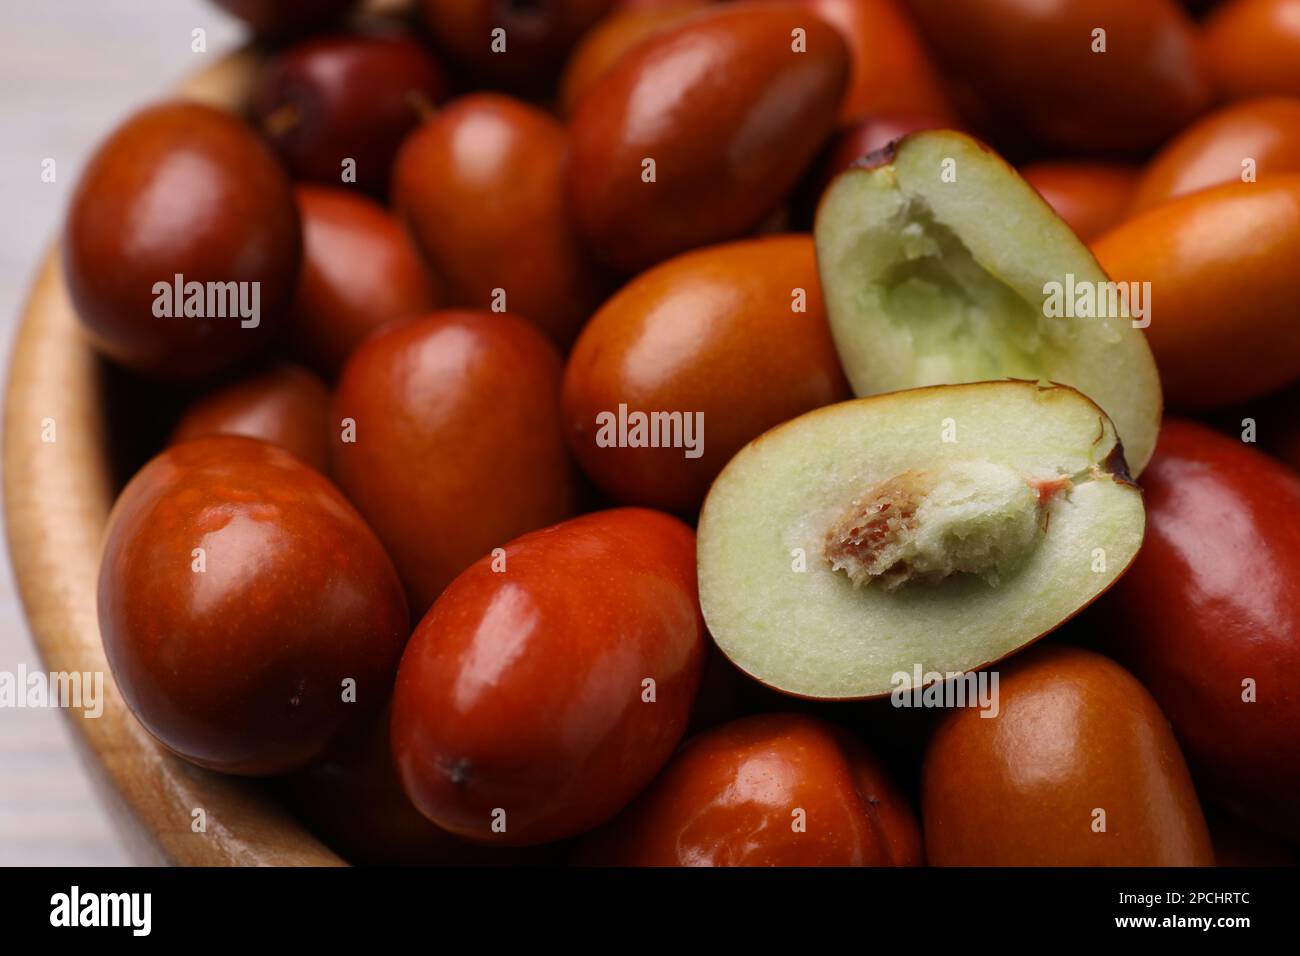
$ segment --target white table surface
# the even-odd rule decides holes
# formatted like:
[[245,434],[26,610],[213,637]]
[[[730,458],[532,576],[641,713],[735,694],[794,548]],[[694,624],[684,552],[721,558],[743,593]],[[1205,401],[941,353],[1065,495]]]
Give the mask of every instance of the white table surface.
[[[203,0],[5,0],[0,5],[0,308],[6,369],[16,321],[32,275],[49,242],[57,235],[66,202],[89,151],[132,108],[159,97],[177,79],[239,44],[243,31],[237,23]],[[131,863],[106,815],[101,810],[70,741],[67,721],[57,710],[0,709],[0,865],[125,865]],[[0,671],[40,668],[15,591],[6,549],[0,561]],[[191,52],[191,31],[202,26],[207,32],[207,54]],[[57,182],[41,183],[41,162],[48,156],[57,161]]]

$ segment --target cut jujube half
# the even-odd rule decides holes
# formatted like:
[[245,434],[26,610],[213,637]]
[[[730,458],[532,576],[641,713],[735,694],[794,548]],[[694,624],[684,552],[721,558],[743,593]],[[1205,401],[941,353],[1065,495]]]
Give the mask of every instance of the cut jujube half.
[[1114,420],[1136,476],[1152,455],[1161,417],[1161,386],[1141,322],[1161,320],[1129,288],[1113,285],[1086,247],[1022,177],[992,150],[963,134],[937,129],[911,134],[839,175],[821,198],[815,229],[819,270],[836,347],[855,395],[864,396],[917,387],[1008,378],[1054,381],[1074,386],[1096,401]]
[[703,507],[698,530],[698,576],[703,613],[717,645],[740,669],[773,688],[805,698],[851,699],[883,696],[911,683],[898,675],[966,672],[999,660],[1055,628],[1105,591],[1128,567],[1142,542],[1145,520],[1141,491],[1131,480],[1113,423],[1094,402],[1070,387],[1019,381],[999,381],[908,390],[826,406],[771,430],[742,449],[717,478]]

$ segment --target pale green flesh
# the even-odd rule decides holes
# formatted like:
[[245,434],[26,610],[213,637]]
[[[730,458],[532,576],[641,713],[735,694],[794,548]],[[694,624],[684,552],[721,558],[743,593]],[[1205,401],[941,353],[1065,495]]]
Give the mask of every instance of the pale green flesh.
[[[815,411],[773,430],[740,452],[717,479],[701,515],[698,541],[700,597],[708,626],[720,649],[741,669],[781,691],[817,698],[871,697],[890,693],[898,672],[968,670],[999,659],[1052,629],[1102,592],[1129,564],[1143,539],[1144,513],[1139,490],[1100,468],[1116,442],[1113,427],[1095,405],[1072,390],[1002,382],[917,390],[839,404]],[[937,584],[906,585],[898,590],[854,586],[843,572],[832,572],[823,555],[825,532],[856,494],[904,471],[962,461],[990,461],[1032,477],[1085,476],[1068,494],[1051,500],[1047,531],[1012,572],[990,580],[976,574],[957,574]],[[957,442],[942,441],[945,419],[955,425]],[[794,570],[796,548],[805,554],[806,571]],[[1106,569],[1098,571],[1099,550]]]
[[[1044,287],[1048,282],[1105,283],[1106,275],[1070,230],[1010,167],[959,133],[934,132],[905,139],[893,165],[848,171],[836,180],[821,203],[816,226],[818,262],[836,347],[855,393],[862,396],[921,386],[1011,378],[1054,381],[1075,386],[1098,402],[1113,417],[1136,475],[1153,452],[1161,411],[1159,378],[1144,335],[1127,316],[1051,317],[1044,314]],[[941,181],[944,160],[953,159],[956,182]]]

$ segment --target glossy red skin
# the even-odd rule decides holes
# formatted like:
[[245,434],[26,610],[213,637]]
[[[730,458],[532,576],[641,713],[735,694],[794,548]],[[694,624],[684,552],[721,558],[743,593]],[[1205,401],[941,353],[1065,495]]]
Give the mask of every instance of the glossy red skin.
[[[149,376],[170,381],[195,381],[262,349],[281,326],[297,279],[301,250],[299,219],[288,181],[269,149],[234,116],[202,104],[174,101],[147,108],[126,119],[91,157],[72,198],[63,236],[63,272],[81,323],[98,350],[114,361]],[[155,317],[155,282],[172,282],[179,272],[186,282],[258,282],[260,324],[244,329],[239,318]]]
[[296,179],[343,186],[343,160],[355,159],[356,184],[374,194],[386,192],[391,165],[403,140],[447,94],[447,80],[440,66],[418,42],[405,36],[344,34],[311,38],[282,51],[266,67],[253,94],[251,113],[267,139],[273,144]]
[[294,190],[303,224],[303,262],[288,335],[292,350],[329,379],[335,378],[350,354],[371,333],[391,321],[430,312],[440,304],[441,292],[437,279],[426,266],[397,219],[375,201],[343,188],[303,185]]
[[[585,31],[613,8],[614,0],[531,0],[521,3],[508,0],[420,0],[419,11],[430,32],[455,58],[491,82],[513,84],[540,77],[558,66]],[[502,54],[491,51],[492,31],[498,28],[506,30],[506,50]]]
[[1183,131],[1150,160],[1143,172],[1131,204],[1130,216],[1182,195],[1223,183],[1243,180],[1242,162],[1247,158],[1254,159],[1256,180],[1265,181],[1274,173],[1300,171],[1300,97],[1263,97],[1233,103],[1203,118]]
[[[1300,673],[1300,524],[1300,476],[1238,440],[1186,420],[1166,419],[1154,458],[1142,477],[1147,511],[1147,539],[1132,568],[1105,599],[1116,618],[1115,652],[1151,691],[1174,726],[1203,793],[1249,819],[1294,839],[1300,836],[1300,698],[1293,675]],[[1242,679],[1252,677],[1257,683],[1257,702],[1243,703]]]
[[[981,99],[1013,128],[1022,128],[1046,144],[1078,152],[1141,151],[1156,145],[1185,125],[1211,103],[1213,90],[1198,31],[1187,13],[1172,0],[1089,0],[1085,4],[1068,0],[904,0],[941,65],[972,86]],[[1092,53],[1092,30],[1107,29],[1106,53]]]
[[[939,721],[926,752],[922,785],[923,824],[927,860],[934,866],[1208,866],[1214,863],[1209,833],[1183,757],[1164,716],[1140,683],[1114,661],[1092,652],[1062,645],[1041,645],[1017,655],[999,668],[999,712],[988,718],[975,708],[951,708]],[[1097,808],[1106,811],[1105,832],[1093,831]]]
[[[686,727],[701,674],[705,633],[696,595],[695,538],[689,527],[664,514],[639,508],[592,513],[519,538],[505,546],[506,570],[494,573],[490,556],[474,564],[451,585],[417,627],[400,666],[393,707],[393,750],[405,791],[419,809],[434,822],[461,837],[502,845],[538,845],[587,831],[620,811],[667,761]],[[492,833],[492,814],[498,807],[506,812],[506,832]],[[643,680],[655,680],[655,701],[643,702]]]
[[[447,584],[474,561],[521,534],[570,517],[576,505],[575,476],[564,444],[559,403],[561,364],[558,354],[539,332],[515,316],[486,312],[444,311],[386,329],[369,338],[351,357],[336,388],[333,405],[332,470],[339,484],[382,539],[405,584],[413,614],[421,616]],[[356,442],[342,442],[342,420],[356,421]]]
[[603,296],[606,283],[587,256],[563,202],[563,183],[568,139],[564,127],[548,114],[511,97],[495,94],[473,94],[454,101],[411,136],[401,150],[395,169],[393,202],[431,267],[444,281],[450,304],[485,309],[494,307],[495,289],[505,290],[505,307],[532,322],[560,346],[568,345]]
[[1084,243],[1088,242],[1117,225],[1126,217],[1139,177],[1139,171],[1132,166],[1082,161],[1043,161],[1023,167],[1020,172]]
[[[263,776],[298,769],[321,755],[339,729],[379,707],[387,694],[408,632],[408,612],[397,575],[375,536],[332,484],[283,449],[247,437],[221,436],[190,441],[169,448],[146,465],[126,487],[111,513],[98,584],[99,622],[107,657],[122,696],[145,728],[171,750],[197,765],[229,773]],[[195,548],[204,548],[206,571],[193,571]],[[344,679],[355,680],[355,702],[344,701]]]
[[323,474],[327,472],[329,463],[330,393],[317,376],[298,366],[279,364],[265,371],[218,389],[202,397],[188,408],[174,427],[169,444],[217,435],[242,435],[263,440],[283,448]]
[[[836,30],[797,4],[780,3],[760,6],[728,5],[705,11],[652,36],[619,61],[584,97],[571,122],[567,193],[578,227],[594,254],[621,271],[632,273],[688,249],[741,236],[758,227],[781,203],[831,131],[848,78],[849,53]],[[792,30],[806,30],[807,53],[792,52]],[[655,159],[655,183],[642,182],[644,159]]]
[[351,863],[374,865],[435,866],[500,865],[527,862],[523,852],[467,843],[438,828],[417,811],[401,788],[390,748],[391,707],[386,706],[382,712],[352,727],[339,736],[325,757],[288,781],[290,800],[325,840]]
[[615,63],[647,38],[708,6],[710,0],[675,0],[669,2],[626,8],[612,12],[584,34],[567,61],[560,81],[559,110],[562,116],[571,117],[583,96]]
[[275,36],[297,33],[337,20],[342,14],[355,5],[356,0],[212,0],[216,4],[247,23],[260,35]]
[[849,86],[841,110],[841,121],[851,122],[880,113],[911,113],[940,116],[951,122],[956,117],[940,76],[914,25],[898,0],[801,0],[804,4],[840,31],[851,52],[853,64]]
[[[621,866],[914,866],[922,864],[921,836],[911,808],[868,749],[841,729],[813,717],[795,714],[762,714],[720,726],[689,741],[646,792],[612,822],[591,836],[578,857],[582,863]],[[805,831],[794,830],[795,810],[804,810]]]
[[1205,42],[1214,75],[1221,89],[1234,98],[1263,95],[1300,95],[1300,0],[1234,0],[1221,6],[1205,22]]
[[[563,397],[569,443],[585,472],[614,502],[663,508],[693,519],[717,474],[740,448],[772,427],[818,407],[851,398],[826,321],[812,240],[804,234],[746,240],[702,249],[673,259],[633,279],[593,316],[574,347],[565,371]],[[689,459],[681,447],[609,447],[599,445],[598,414],[616,413],[621,403],[630,411],[703,413],[703,455]],[[792,311],[792,293],[797,288],[807,292],[806,312]]]

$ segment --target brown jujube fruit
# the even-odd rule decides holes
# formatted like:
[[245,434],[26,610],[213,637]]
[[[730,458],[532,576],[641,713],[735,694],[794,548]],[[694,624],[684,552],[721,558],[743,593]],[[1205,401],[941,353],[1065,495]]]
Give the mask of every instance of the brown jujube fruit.
[[502,554],[483,557],[457,577],[418,625],[401,663],[393,701],[392,744],[402,786],[420,811],[439,825],[467,839],[499,846],[534,846],[583,833],[616,814],[654,777],[682,738],[700,680],[705,631],[695,590],[695,538],[690,528],[668,515],[643,509],[615,509],[585,515],[504,543]]
[[1152,464],[1142,477],[1148,514],[1147,539],[1132,568],[1102,605],[1114,615],[1107,630],[1114,636],[1114,652],[1147,686],[1173,724],[1204,795],[1261,826],[1300,840],[1300,700],[1292,678],[1300,669],[1300,530],[1294,518],[1300,510],[1300,475],[1231,436],[1190,421],[1166,419]]
[[525,852],[468,843],[437,827],[417,811],[401,788],[390,748],[391,706],[387,706],[378,714],[342,733],[322,759],[286,781],[290,801],[322,836],[351,863],[385,866],[462,866],[515,865],[529,860]]
[[1025,652],[1000,668],[999,711],[993,718],[971,707],[953,709],[942,718],[926,751],[922,782],[923,827],[928,862],[937,866],[1213,866],[1213,855],[1206,824],[1182,756],[1165,717],[1142,685],[1118,664],[1094,652],[1050,644]]
[[941,77],[911,20],[897,0],[802,0],[803,4],[839,30],[851,53],[852,67],[849,85],[841,110],[841,121],[850,122],[879,113],[916,113],[943,117],[950,122],[956,118]]
[[1300,294],[1300,275],[1294,266],[1300,257],[1300,173],[1283,173],[1256,183],[1229,183],[1186,195],[1162,204],[1124,222],[1095,241],[1091,248],[1106,273],[1115,281],[1149,283],[1150,325],[1145,331],[1159,370],[1166,400],[1172,408],[1207,408],[1256,398],[1300,379],[1300,331],[1295,320]]
[[[72,197],[63,238],[63,274],[82,325],[97,349],[114,361],[146,375],[169,381],[193,381],[261,350],[283,323],[298,275],[301,247],[299,220],[289,183],[271,151],[234,116],[206,105],[178,101],[151,106],[126,119],[92,156]],[[249,306],[256,291],[258,316],[211,314],[205,297],[202,316],[178,314],[185,302],[171,302],[172,316],[154,314],[169,300],[178,275],[184,283],[220,283],[224,301],[230,303],[229,289],[243,289]]]
[[[428,30],[454,58],[493,85],[519,85],[540,79],[560,65],[578,38],[613,7],[613,0],[526,0],[522,2],[503,2],[499,0],[419,0],[419,11]],[[499,51],[493,45],[504,40],[504,49]],[[493,31],[505,31],[498,37]]]
[[632,273],[690,248],[740,237],[759,226],[780,204],[833,128],[850,69],[849,52],[835,28],[796,3],[722,6],[698,14],[649,38],[617,63],[586,94],[571,121],[567,195],[579,229],[594,254],[621,271]]
[[1213,186],[1245,179],[1249,160],[1251,181],[1266,181],[1273,173],[1300,172],[1300,96],[1294,97],[1265,97],[1236,102],[1204,117],[1185,129],[1150,160],[1143,172],[1133,197],[1129,214],[1133,215],[1174,198]]
[[387,697],[409,629],[407,608],[396,572],[372,531],[329,481],[282,449],[254,438],[223,436],[190,440],[167,449],[145,466],[126,487],[111,513],[98,584],[99,623],[108,660],[124,700],[147,730],[172,751],[198,765],[228,773],[260,775],[294,771],[322,755],[338,730],[378,709]]
[[186,410],[172,431],[169,444],[217,435],[240,435],[260,439],[283,448],[322,473],[327,472],[329,463],[329,391],[321,380],[303,368],[287,364],[278,364],[272,368],[218,389],[199,399]]
[[922,862],[921,836],[912,809],[869,750],[842,729],[808,716],[780,713],[748,717],[717,727],[687,742],[656,781],[630,807],[583,843],[577,860],[583,864],[627,866],[915,866]]
[[450,581],[474,561],[521,534],[567,518],[575,509],[575,478],[563,439],[559,401],[561,361],[553,346],[522,318],[490,312],[444,311],[386,329],[369,338],[351,357],[337,386],[333,404],[333,469],[340,485],[383,541],[407,589],[413,614],[421,615]]
[[301,185],[295,191],[303,225],[303,261],[287,339],[290,348],[321,374],[334,379],[348,357],[367,336],[390,321],[417,316],[437,308],[441,295],[438,281],[424,263],[400,224],[383,206],[364,196],[341,188]]
[[560,82],[559,105],[561,116],[572,116],[583,95],[625,55],[650,36],[706,7],[710,0],[671,0],[664,3],[634,7],[614,12],[602,20],[583,36],[566,63]]
[[[284,50],[268,63],[253,94],[251,112],[262,133],[275,147],[295,178],[340,186],[352,182],[374,195],[386,194],[392,162],[402,142],[447,94],[447,80],[440,66],[423,46],[408,36],[354,33],[315,37]],[[345,178],[345,161],[355,162],[355,179]]]
[[1233,0],[1222,4],[1206,21],[1204,27],[1205,42],[1214,77],[1222,90],[1231,98],[1265,95],[1300,95],[1300,0]]
[[1084,243],[1088,242],[1120,223],[1127,214],[1138,180],[1138,170],[1130,166],[1108,163],[1077,161],[1044,161],[1024,166],[1019,172],[1067,224]]
[[[995,121],[1009,125],[1013,134],[1024,131],[1051,146],[1081,152],[1141,151],[1157,145],[1209,106],[1214,92],[1197,27],[1175,0],[1090,0],[1086,2],[1025,3],[1021,0],[904,0],[943,69],[972,87]],[[1104,30],[1105,52],[1099,49],[1102,38],[1093,31]]]
[[[632,280],[600,309],[584,329],[571,354],[564,378],[564,407],[569,441],[584,471],[617,503],[649,505],[693,517],[718,472],[736,451],[769,428],[812,409],[851,397],[828,328],[810,236],[789,235],[747,240],[698,250],[672,259]],[[603,441],[600,416],[616,415],[623,404],[629,413],[681,413],[683,441],[686,415],[703,417],[702,454],[689,458],[684,447],[623,447]]]
[[411,136],[402,148],[394,172],[394,201],[400,215],[429,264],[444,282],[449,304],[470,308],[502,310],[497,291],[504,293],[504,308],[529,320],[561,346],[569,344],[602,297],[605,285],[580,243],[562,198],[567,139],[564,127],[546,113],[511,97],[497,94],[473,94],[454,101]]

